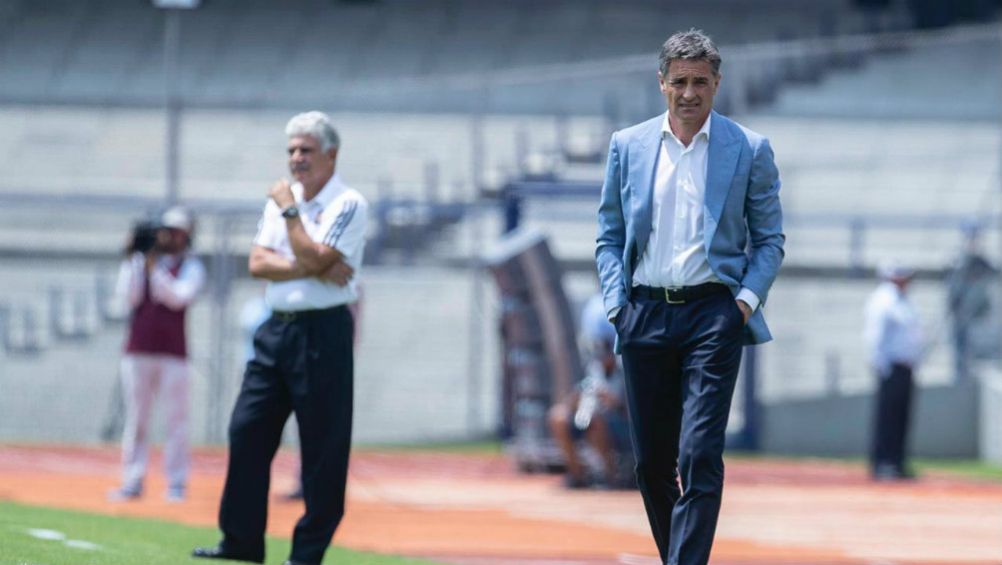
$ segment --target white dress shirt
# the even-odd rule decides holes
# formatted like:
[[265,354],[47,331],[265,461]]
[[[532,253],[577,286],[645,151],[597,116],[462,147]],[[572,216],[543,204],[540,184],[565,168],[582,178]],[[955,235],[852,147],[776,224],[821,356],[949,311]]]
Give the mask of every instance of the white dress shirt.
[[[656,167],[652,199],[652,228],[646,248],[634,272],[633,286],[674,287],[693,286],[711,282],[721,282],[709,265],[704,239],[704,225],[706,178],[711,121],[708,117],[689,145],[685,145],[672,133],[667,112],[664,117],[662,142]],[[750,289],[742,288],[736,298],[746,302],[754,312],[761,300]]]
[[864,336],[872,365],[879,374],[886,375],[895,362],[915,368],[922,359],[924,346],[920,321],[917,312],[905,294],[892,282],[883,282],[871,295],[866,304],[864,313],[865,317]]
[[[277,311],[296,311],[327,308],[355,302],[357,298],[356,282],[362,263],[367,219],[368,203],[359,192],[343,184],[336,173],[314,198],[307,202],[303,200],[303,186],[297,182],[291,187],[305,232],[316,242],[323,243],[338,250],[356,273],[346,286],[339,286],[331,281],[313,277],[281,281],[269,281],[265,291],[265,300],[271,309]],[[274,201],[269,199],[265,207],[254,244],[273,250],[286,258],[294,260],[295,256],[288,238],[286,222]]]

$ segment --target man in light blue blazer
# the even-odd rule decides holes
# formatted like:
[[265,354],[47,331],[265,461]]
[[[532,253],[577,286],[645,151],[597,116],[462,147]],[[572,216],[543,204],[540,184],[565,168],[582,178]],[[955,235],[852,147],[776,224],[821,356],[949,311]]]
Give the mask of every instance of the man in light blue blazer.
[[772,339],[761,312],[784,255],[779,176],[768,140],[711,110],[719,84],[720,54],[711,40],[699,30],[673,34],[661,49],[658,76],[668,113],[612,134],[601,200],[596,255],[606,312],[616,327],[626,375],[632,438],[637,461],[636,475],[662,561],[670,565],[705,565],[709,559],[721,501],[725,431],[743,346]]

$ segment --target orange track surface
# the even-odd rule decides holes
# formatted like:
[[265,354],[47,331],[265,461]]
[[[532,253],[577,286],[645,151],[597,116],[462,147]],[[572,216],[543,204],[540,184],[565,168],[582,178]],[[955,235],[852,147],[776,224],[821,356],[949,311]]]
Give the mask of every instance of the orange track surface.
[[[560,488],[558,477],[517,475],[503,456],[361,451],[352,456],[347,515],[336,535],[335,544],[356,549],[428,557],[460,565],[583,564],[613,563],[651,565],[658,563],[638,492],[569,492]],[[712,563],[722,565],[1002,565],[1002,484],[933,477],[902,484],[876,484],[867,480],[861,466],[828,463],[730,460],[723,506]],[[188,501],[170,504],[162,498],[164,485],[155,456],[145,498],[135,502],[111,503],[104,495],[117,484],[118,452],[113,448],[81,448],[0,446],[0,499],[109,514],[153,517],[197,525],[214,525],[225,466],[225,450],[201,450],[195,457]],[[269,533],[288,538],[302,505],[275,499],[270,507]],[[291,485],[295,459],[283,452],[275,461],[273,491],[282,492]]]

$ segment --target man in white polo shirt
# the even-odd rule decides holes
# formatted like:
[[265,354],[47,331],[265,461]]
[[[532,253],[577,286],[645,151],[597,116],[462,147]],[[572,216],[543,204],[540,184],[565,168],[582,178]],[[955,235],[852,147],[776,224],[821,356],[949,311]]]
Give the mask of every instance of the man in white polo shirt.
[[300,437],[305,513],[295,526],[288,565],[319,564],[344,513],[344,495],[351,435],[353,383],[352,316],[347,306],[358,298],[353,276],[361,266],[368,205],[360,193],[344,185],[334,170],[340,140],[325,113],[309,112],[292,117],[287,126],[289,167],[295,183],[282,179],[273,184],[250,256],[249,269],[252,275],[268,281],[265,298],[273,313],[254,335],[254,357],[248,362],[242,387],[232,415],[229,432],[230,455],[218,522],[224,538],[217,546],[193,550],[194,557],[262,562],[265,554],[264,541],[271,462],[280,442],[282,430],[291,411],[296,415]]

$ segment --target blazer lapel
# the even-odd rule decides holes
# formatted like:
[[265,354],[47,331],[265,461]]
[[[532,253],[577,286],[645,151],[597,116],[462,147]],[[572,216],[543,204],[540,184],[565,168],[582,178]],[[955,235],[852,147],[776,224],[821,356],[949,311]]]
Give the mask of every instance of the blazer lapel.
[[643,255],[650,236],[652,224],[653,186],[657,162],[661,146],[662,126],[662,120],[651,120],[651,127],[638,136],[638,142],[637,153],[633,156],[634,165],[631,169],[631,180],[636,196],[635,213],[635,232],[637,248],[637,261]]
[[712,218],[713,222],[704,222],[705,229],[704,233],[707,244],[711,241],[722,213],[725,202],[729,192],[740,153],[740,146],[739,141],[732,133],[727,122],[715,112],[711,113],[711,126],[707,160],[705,203],[706,211]]

